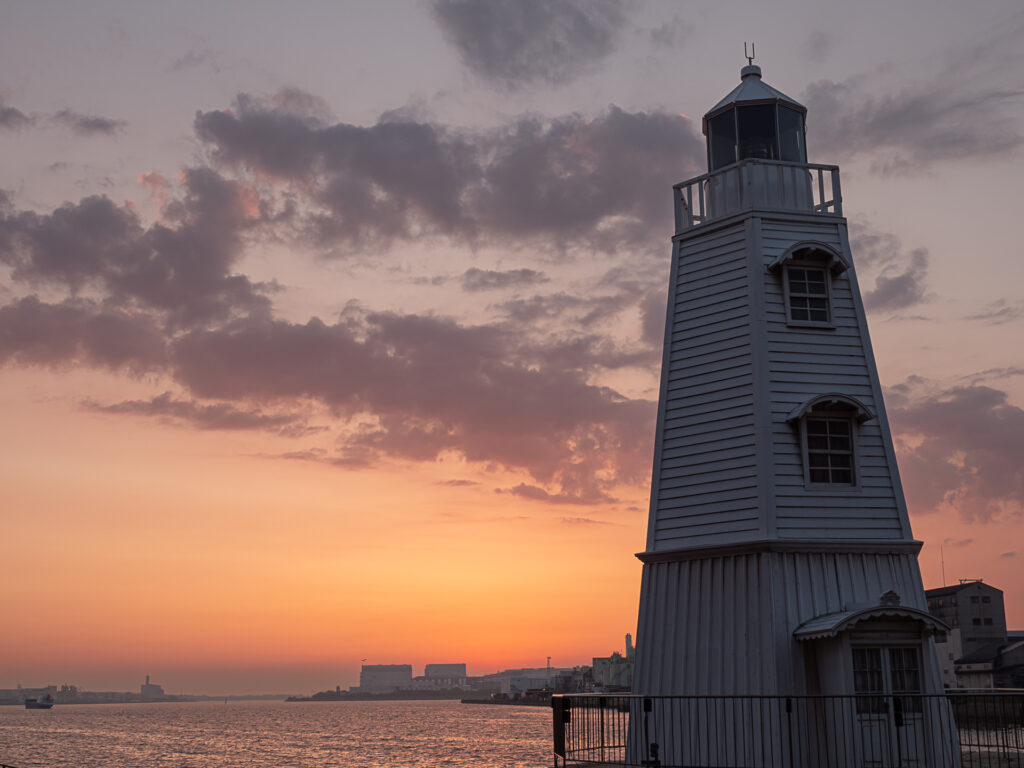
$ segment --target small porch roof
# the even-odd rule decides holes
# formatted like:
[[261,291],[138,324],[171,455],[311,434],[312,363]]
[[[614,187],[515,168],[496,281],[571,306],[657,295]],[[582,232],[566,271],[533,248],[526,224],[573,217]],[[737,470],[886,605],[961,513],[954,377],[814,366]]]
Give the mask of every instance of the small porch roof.
[[862,621],[874,618],[894,618],[915,621],[920,623],[925,634],[945,635],[949,629],[948,625],[925,611],[907,606],[895,605],[879,605],[822,615],[804,622],[793,633],[797,640],[804,641],[822,639],[833,637],[844,631],[851,629]]

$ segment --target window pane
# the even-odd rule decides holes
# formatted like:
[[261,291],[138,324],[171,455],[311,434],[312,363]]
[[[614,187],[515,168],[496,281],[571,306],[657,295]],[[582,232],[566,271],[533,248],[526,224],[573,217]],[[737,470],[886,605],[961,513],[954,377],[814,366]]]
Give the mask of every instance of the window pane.
[[778,109],[778,115],[780,139],[780,159],[785,161],[798,162],[806,162],[806,154],[804,142],[803,116],[797,111],[780,105]]
[[778,151],[775,120],[775,104],[743,106],[737,108],[738,140],[739,159],[752,158],[778,160]]
[[828,288],[826,270],[817,268],[788,267],[786,273],[789,296],[790,320],[808,320],[818,322],[829,322]]
[[[890,675],[893,693],[916,693],[921,691],[919,666],[917,650],[912,648],[890,648],[889,653]],[[915,697],[906,697],[902,700],[904,711],[909,712],[921,712],[921,700]]]
[[[853,648],[854,691],[858,694],[879,694],[884,693],[881,658],[881,649],[875,648]],[[857,713],[864,714],[882,713],[886,711],[886,703],[883,696],[862,696],[857,697]]]
[[830,454],[829,456],[831,469],[851,471],[851,458],[849,454]]
[[826,296],[828,292],[825,289],[824,274],[819,281],[814,275],[808,275],[807,282],[807,293],[817,296]]
[[833,436],[828,439],[828,448],[832,451],[850,451],[850,442],[849,437],[843,436]]
[[842,420],[832,420],[827,422],[830,434],[835,435],[850,435],[850,426],[849,422]]
[[736,142],[735,111],[731,109],[723,114],[709,120],[709,130],[711,171],[736,162],[735,146]]
[[852,442],[852,426],[849,419],[842,418],[818,419],[805,420],[806,456],[810,482],[815,483],[824,483],[836,485],[850,485],[854,484]]

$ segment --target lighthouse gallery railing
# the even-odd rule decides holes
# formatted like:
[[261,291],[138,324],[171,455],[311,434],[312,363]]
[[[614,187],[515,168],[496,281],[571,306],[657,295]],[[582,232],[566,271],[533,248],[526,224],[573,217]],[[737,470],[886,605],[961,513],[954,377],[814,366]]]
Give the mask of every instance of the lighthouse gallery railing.
[[607,765],[634,768],[688,768],[692,767],[769,768],[845,768],[852,766],[935,768],[948,765],[963,768],[1024,768],[1024,691],[958,692],[937,694],[826,696],[653,696],[586,694],[553,695],[554,766]]
[[677,234],[705,223],[750,210],[800,211],[820,215],[842,215],[842,199],[838,166],[748,159],[673,186],[675,202],[675,229]]

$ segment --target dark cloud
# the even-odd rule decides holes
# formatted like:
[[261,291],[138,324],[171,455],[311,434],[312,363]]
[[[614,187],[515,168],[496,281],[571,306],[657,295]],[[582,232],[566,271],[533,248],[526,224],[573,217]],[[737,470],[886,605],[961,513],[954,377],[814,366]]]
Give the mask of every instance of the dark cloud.
[[66,109],[53,114],[52,119],[77,134],[82,136],[99,135],[114,135],[121,131],[126,125],[126,121],[97,116],[87,115]]
[[1016,366],[1009,366],[1005,367],[992,368],[970,374],[960,377],[960,381],[968,383],[972,385],[983,383],[987,381],[997,380],[1015,377],[1024,375],[1024,368]]
[[810,84],[802,96],[808,111],[808,142],[813,154],[821,161],[831,161],[866,152],[875,157],[874,170],[886,173],[916,172],[947,160],[992,157],[1008,153],[1019,147],[1024,140],[1016,110],[1024,96],[1024,91],[1016,87],[1006,88],[994,87],[990,80],[982,84],[958,84],[952,77],[945,76],[898,93],[880,95],[872,78],[855,78],[842,82],[822,80]]
[[166,342],[161,328],[144,314],[107,309],[89,300],[69,300],[56,304],[46,303],[30,295],[0,307],[0,364],[36,365],[57,368],[79,365],[117,370],[122,369],[139,372],[159,369],[166,363]]
[[531,500],[540,501],[551,504],[562,504],[585,505],[606,503],[615,500],[606,494],[596,489],[590,489],[585,493],[570,493],[562,492],[552,493],[541,487],[531,484],[521,483],[516,486],[506,489],[496,489],[496,492],[510,494]]
[[890,311],[902,309],[921,303],[926,299],[925,285],[929,264],[929,256],[927,250],[920,248],[911,252],[909,262],[901,272],[888,268],[877,277],[874,288],[864,293],[864,305],[867,310]]
[[900,467],[911,510],[924,513],[948,506],[957,510],[965,520],[986,522],[1007,515],[1024,514],[1024,410],[1009,403],[1005,392],[983,385],[959,386],[932,392],[925,380],[913,379],[890,390],[890,415],[900,454]]
[[1012,303],[1004,299],[999,299],[986,306],[981,312],[969,316],[965,319],[979,321],[991,325],[997,325],[1015,321],[1024,316],[1024,303],[1020,302]]
[[369,128],[345,124],[323,125],[303,110],[294,111],[295,100],[272,102],[254,99],[243,94],[238,98],[234,112],[198,113],[194,124],[198,137],[212,146],[214,158],[221,163],[243,166],[277,178],[301,183],[326,210],[311,218],[311,234],[320,242],[340,241],[365,247],[385,247],[394,239],[410,238],[423,233],[469,233],[472,227],[463,214],[461,197],[477,172],[473,149],[466,141],[430,124],[410,122],[380,122]]
[[0,101],[0,129],[17,130],[28,126],[32,124],[33,120],[18,109],[7,105]]
[[851,228],[851,249],[858,267],[863,268],[868,275],[875,275],[874,287],[865,290],[863,296],[865,308],[869,310],[892,312],[914,306],[927,300],[927,277],[930,264],[930,256],[927,249],[921,248],[905,251],[899,238],[891,233],[878,231],[865,222],[856,220]]
[[433,14],[446,38],[456,49],[464,65],[475,74],[492,83],[512,91],[541,81],[551,85],[564,85],[584,73],[592,70],[615,49],[626,22],[624,3],[619,0],[488,0],[432,0]]
[[490,139],[491,161],[484,169],[484,184],[476,217],[482,228],[500,235],[538,235],[561,242],[576,241],[607,249],[661,240],[670,227],[671,198],[664,193],[685,173],[696,168],[704,160],[704,150],[689,121],[678,115],[655,112],[628,113],[614,106],[593,121],[574,116],[548,121],[524,119]]
[[1010,551],[1001,553],[1000,557],[1008,559],[1012,558],[1016,558],[1018,554],[1016,551]]
[[278,101],[258,99],[242,94],[232,110],[196,114],[196,135],[209,146],[213,160],[294,184],[317,209],[306,219],[307,233],[317,242],[383,248],[394,241],[438,234],[466,243],[515,239],[539,241],[561,248],[577,245],[610,250],[626,244],[649,243],[671,229],[671,184],[703,162],[704,150],[689,121],[677,115],[657,112],[630,113],[614,107],[592,120],[575,115],[554,119],[523,118],[488,132],[465,131],[392,114],[370,127],[325,123]]
[[262,430],[288,437],[301,437],[321,431],[325,428],[310,426],[303,415],[287,413],[269,413],[257,408],[241,409],[226,403],[203,404],[188,400],[175,399],[169,391],[148,400],[133,400],[110,404],[102,404],[89,400],[83,401],[83,406],[94,411],[112,414],[124,414],[153,417],[203,430]]
[[526,325],[547,324],[558,318],[565,318],[578,325],[586,326],[614,317],[625,308],[633,304],[635,299],[628,291],[616,294],[594,295],[577,295],[564,292],[513,299],[500,303],[495,307],[514,325]]
[[[443,318],[376,313],[329,326],[315,319],[303,325],[255,319],[218,330],[192,331],[175,344],[175,375],[194,396],[222,400],[316,400],[340,416],[360,422],[344,436],[344,460],[368,462],[383,456],[419,461],[432,460],[451,450],[474,462],[493,463],[526,472],[555,496],[589,500],[601,498],[617,483],[638,481],[648,468],[648,445],[654,410],[651,402],[626,399],[612,390],[587,383],[585,372],[568,367],[558,354],[524,344],[520,338],[498,326],[464,326]],[[530,362],[539,358],[546,362],[538,367]]]
[[230,269],[242,254],[242,233],[260,220],[257,198],[243,186],[223,178],[207,168],[195,168],[184,173],[185,196],[166,204],[164,222],[144,228],[133,210],[101,196],[88,197],[45,214],[0,207],[0,263],[11,266],[13,279],[27,284],[62,287],[75,295],[87,288],[104,290],[107,300],[123,307],[162,312],[171,326],[186,327],[214,320],[222,320],[239,313],[268,313],[271,304],[263,294],[270,286],[252,284],[245,276],[232,274]]
[[903,250],[901,240],[894,234],[877,230],[866,221],[854,219],[850,227],[850,244],[857,266],[861,268],[877,269],[892,266],[900,261]]
[[974,538],[968,538],[959,540],[955,540],[947,537],[943,542],[944,545],[959,548],[969,546],[974,542]]
[[[655,404],[594,384],[594,370],[650,364],[650,350],[640,344],[624,348],[591,327],[629,312],[635,320],[649,284],[642,263],[607,281],[593,298],[562,295],[495,308],[499,320],[474,326],[443,317],[353,310],[334,323],[274,320],[268,287],[235,272],[248,237],[280,218],[252,185],[201,166],[185,171],[179,189],[154,172],[141,177],[161,209],[158,223],[145,226],[132,207],[95,195],[45,213],[21,210],[0,197],[0,262],[10,270],[13,285],[64,299],[15,298],[0,308],[0,362],[13,365],[87,366],[154,374],[181,394],[91,407],[107,412],[163,419],[196,429],[307,430],[298,413],[328,410],[340,431],[338,449],[292,451],[288,457],[353,468],[384,460],[434,461],[452,452],[478,465],[515,471],[525,481],[511,493],[552,503],[604,503],[620,485],[642,482],[649,474]],[[315,232],[323,241],[376,244],[433,233],[466,242],[531,240],[613,249],[618,241],[660,239],[670,230],[669,185],[703,154],[688,122],[675,116],[610,110],[596,118],[523,119],[484,134],[452,129],[394,114],[367,128],[330,122],[320,101],[299,92],[285,92],[269,102],[239,99],[235,112],[198,114],[195,128],[215,161],[249,170],[270,184],[283,180],[306,209],[322,215]],[[461,277],[477,288],[540,283],[539,271],[481,271]],[[546,315],[573,326],[569,333],[537,324]],[[536,319],[527,327],[514,321],[516,313]],[[286,224],[303,227],[312,219],[296,217]]]
[[480,485],[477,481],[474,481],[462,479],[439,481],[439,485],[454,487],[467,487]]
[[469,269],[462,275],[461,284],[463,290],[471,292],[485,291],[527,286],[548,282],[549,280],[543,273],[530,269],[524,268],[506,271],[484,270],[475,267]]
[[[243,233],[265,220],[264,209],[245,186],[202,167],[183,174],[184,194],[165,202],[161,223],[144,228],[132,209],[95,196],[45,214],[16,210],[7,198],[0,199],[0,261],[10,267],[15,284],[37,284],[70,297],[52,304],[30,296],[0,306],[0,364],[81,366],[155,373],[175,381],[184,394],[99,406],[95,410],[161,418],[195,428],[255,428],[296,435],[309,428],[296,414],[325,405],[341,428],[339,452],[302,456],[336,466],[367,466],[383,458],[429,462],[453,451],[471,462],[519,471],[553,503],[589,503],[607,499],[618,484],[639,482],[648,472],[654,406],[589,382],[595,368],[649,364],[643,349],[621,349],[601,334],[567,335],[530,330],[506,321],[470,326],[442,317],[351,311],[331,326],[315,318],[304,324],[274,320],[267,295],[231,268],[241,253]],[[637,303],[635,288],[628,284],[623,294],[572,303],[572,315],[598,321]]]

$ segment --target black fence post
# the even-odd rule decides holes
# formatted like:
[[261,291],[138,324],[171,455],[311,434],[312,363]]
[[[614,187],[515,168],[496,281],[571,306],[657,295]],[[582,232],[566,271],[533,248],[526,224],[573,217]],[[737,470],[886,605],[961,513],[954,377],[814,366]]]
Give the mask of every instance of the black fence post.
[[557,694],[551,697],[551,705],[553,712],[553,743],[555,758],[555,764],[557,768],[557,758],[560,757],[565,761],[566,757],[565,736],[565,724],[569,722],[570,701]]
[[892,706],[894,730],[896,742],[897,754],[897,761],[896,765],[902,768],[903,764],[902,753],[902,749],[903,745],[901,737],[901,730],[904,724],[903,705],[902,699],[897,696],[892,696]]
[[794,768],[795,764],[794,759],[794,737],[792,723],[792,715],[793,705],[791,697],[785,698],[785,709],[787,717],[787,729],[789,736],[788,742],[789,762],[790,768]]

